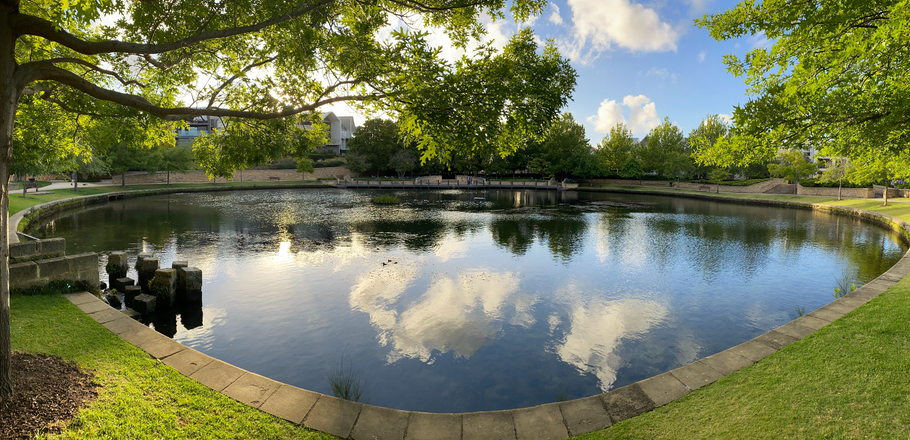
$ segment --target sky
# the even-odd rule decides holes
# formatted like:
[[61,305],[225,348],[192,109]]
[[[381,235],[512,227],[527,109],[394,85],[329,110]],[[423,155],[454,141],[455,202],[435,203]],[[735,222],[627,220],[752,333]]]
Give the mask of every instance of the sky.
[[[643,137],[666,117],[681,128],[686,135],[709,114],[732,115],[734,105],[745,103],[747,96],[743,80],[728,73],[722,61],[725,54],[743,55],[755,47],[769,45],[768,40],[761,35],[741,38],[735,41],[717,42],[704,30],[694,26],[694,20],[708,13],[720,12],[735,6],[736,0],[552,0],[543,14],[525,23],[484,20],[488,34],[485,38],[500,47],[522,27],[530,27],[541,40],[552,39],[579,75],[572,100],[564,110],[572,113],[575,120],[583,124],[592,146],[600,142],[617,122],[624,122],[638,138]],[[443,55],[452,60],[459,56],[442,33],[429,30],[428,43],[444,47]],[[342,106],[333,110],[341,114],[355,113]],[[365,119],[364,115],[354,115],[359,125]],[[394,22],[388,30],[402,25]]]

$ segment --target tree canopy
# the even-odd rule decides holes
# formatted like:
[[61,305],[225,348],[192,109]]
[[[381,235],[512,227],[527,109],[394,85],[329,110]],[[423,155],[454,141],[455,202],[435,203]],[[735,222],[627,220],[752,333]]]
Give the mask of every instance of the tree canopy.
[[766,0],[743,2],[724,12],[706,16],[695,22],[718,40],[730,40],[746,35],[763,35],[774,44],[770,47],[757,47],[743,57],[728,54],[724,60],[730,72],[744,79],[753,98],[734,110],[735,129],[732,136],[715,147],[723,153],[714,155],[715,165],[744,164],[774,158],[780,149],[815,147],[822,156],[849,158],[853,165],[864,165],[871,170],[882,170],[894,177],[910,177],[910,100],[906,85],[910,79],[910,1],[824,0],[806,1]]
[[[174,128],[175,123],[204,115],[223,117],[226,126],[221,136],[207,136],[196,147],[196,157],[211,175],[223,175],[254,163],[294,154],[304,169],[309,162],[300,157],[319,138],[319,132],[303,128],[309,121],[319,121],[319,109],[332,103],[348,102],[363,110],[396,114],[406,138],[419,144],[423,157],[450,156],[453,152],[492,148],[502,155],[515,151],[528,139],[539,139],[570,97],[577,75],[550,42],[540,49],[531,30],[525,29],[514,35],[501,51],[488,44],[472,45],[483,35],[482,15],[504,19],[507,12],[519,23],[542,12],[547,0],[513,0],[508,8],[503,0],[227,0],[217,2],[122,0],[0,0],[0,209],[0,342],[0,399],[12,395],[9,379],[8,190],[10,167],[16,156],[13,138],[21,105],[49,105],[79,121],[128,118],[148,127]],[[427,32],[400,28],[387,32],[398,21],[442,29],[457,48],[472,49],[455,62],[440,58],[440,49],[426,43]],[[74,137],[54,137],[47,146],[54,157],[70,157],[72,151],[91,146],[80,140],[83,124],[70,124]]]

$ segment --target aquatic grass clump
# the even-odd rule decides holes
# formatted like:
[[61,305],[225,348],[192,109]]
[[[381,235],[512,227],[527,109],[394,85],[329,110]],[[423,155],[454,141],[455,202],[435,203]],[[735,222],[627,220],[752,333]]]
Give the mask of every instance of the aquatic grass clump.
[[345,368],[344,354],[342,358],[337,368],[329,372],[327,376],[330,388],[332,392],[333,396],[349,401],[365,403],[365,394],[367,382],[360,374],[353,369],[352,362],[348,358],[348,368]]
[[397,204],[401,203],[397,197],[390,195],[379,195],[372,198],[372,203],[377,204],[389,205],[393,204]]

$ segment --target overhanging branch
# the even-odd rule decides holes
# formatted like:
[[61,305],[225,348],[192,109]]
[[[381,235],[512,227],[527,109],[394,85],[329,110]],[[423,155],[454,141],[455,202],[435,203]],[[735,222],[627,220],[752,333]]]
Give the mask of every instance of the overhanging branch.
[[168,108],[157,106],[143,97],[102,88],[71,72],[50,64],[32,65],[27,77],[32,81],[54,81],[80,91],[93,98],[111,102],[140,110],[165,120],[182,120],[197,116],[205,116],[232,117],[261,120],[277,119],[315,110],[321,107],[335,102],[358,101],[366,101],[386,97],[382,95],[347,95],[317,100],[310,104],[271,113],[213,108],[190,108],[186,107]]
[[50,21],[29,15],[15,14],[10,17],[10,23],[13,30],[14,39],[24,35],[32,35],[42,37],[85,55],[92,55],[108,53],[155,54],[168,52],[191,46],[197,43],[256,32],[269,27],[289,21],[329,4],[337,0],[320,0],[310,4],[301,4],[289,13],[250,25],[204,32],[199,33],[170,43],[154,44],[145,44],[111,40],[93,42],[84,40],[58,27]]

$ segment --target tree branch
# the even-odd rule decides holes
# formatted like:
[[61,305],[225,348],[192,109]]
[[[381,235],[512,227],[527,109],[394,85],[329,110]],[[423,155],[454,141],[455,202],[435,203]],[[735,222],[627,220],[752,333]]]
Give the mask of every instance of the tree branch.
[[221,39],[244,34],[256,32],[269,27],[286,22],[334,2],[335,0],[319,0],[312,4],[301,4],[289,13],[250,25],[204,32],[199,33],[183,39],[168,43],[156,44],[146,44],[127,42],[116,40],[94,41],[86,41],[58,27],[50,21],[29,15],[15,14],[10,16],[10,24],[13,30],[13,37],[17,38],[23,35],[32,35],[39,36],[86,55],[93,55],[107,53],[155,54],[168,52],[187,47],[205,41]]
[[16,78],[21,82],[28,82],[45,80],[54,81],[80,91],[93,98],[111,102],[140,110],[165,120],[182,120],[196,116],[204,116],[233,117],[262,120],[277,119],[315,110],[325,105],[337,102],[352,101],[364,101],[384,98],[384,95],[347,95],[318,100],[310,104],[275,112],[269,113],[212,108],[165,108],[153,104],[143,97],[102,88],[79,76],[69,71],[50,64],[31,64],[28,69],[22,69],[16,74],[25,78]]
[[117,73],[100,67],[92,63],[76,58],[55,58],[53,59],[39,61],[36,63],[48,63],[53,64],[68,63],[81,65],[97,72],[116,78],[123,86],[131,85],[135,85],[141,88],[146,88],[146,85],[136,80],[126,80]]
[[207,106],[209,108],[213,106],[218,95],[228,86],[244,74],[255,68],[269,63],[277,59],[277,55],[265,59],[259,62],[254,63],[245,67],[241,71],[229,78],[227,80],[214,90]]

